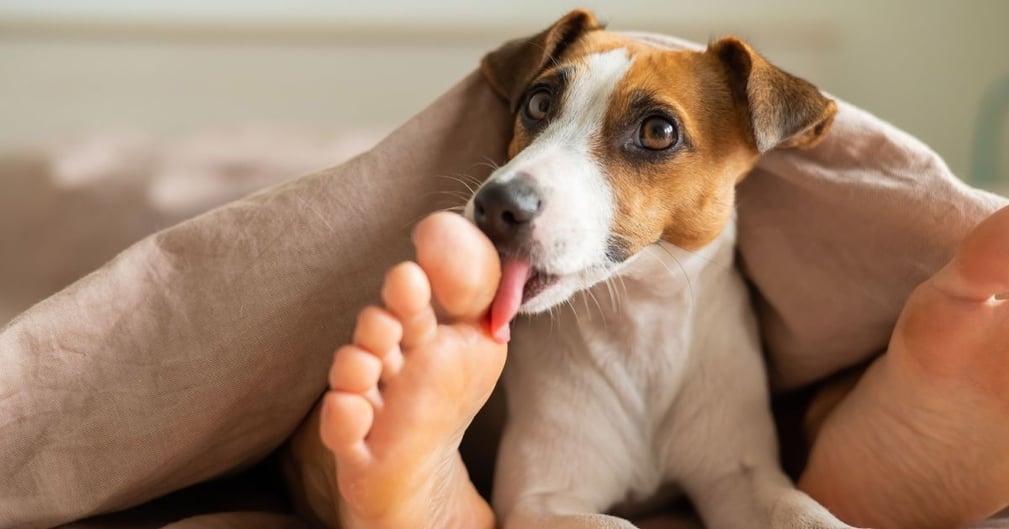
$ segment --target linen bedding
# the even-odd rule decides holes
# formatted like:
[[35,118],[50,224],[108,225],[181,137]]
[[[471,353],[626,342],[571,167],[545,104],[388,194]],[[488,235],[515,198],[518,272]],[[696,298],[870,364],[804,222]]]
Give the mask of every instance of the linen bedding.
[[[292,514],[279,477],[268,467],[323,391],[333,348],[348,339],[357,309],[374,299],[385,268],[410,255],[408,234],[413,223],[431,211],[458,204],[464,189],[451,175],[487,176],[486,160],[502,161],[512,124],[506,107],[476,71],[369,151],[338,166],[278,183],[239,199],[244,193],[294,174],[260,159],[203,171],[183,165],[172,177],[217,190],[187,194],[155,189],[150,178],[131,179],[98,164],[89,177],[68,181],[60,171],[61,149],[0,155],[0,317],[7,322],[0,336],[0,529],[51,527],[103,513],[135,508],[127,513],[73,524],[77,528],[162,527],[193,529],[303,526]],[[742,266],[753,287],[775,388],[779,392],[807,386],[884,351],[898,313],[911,289],[943,265],[964,233],[1007,199],[962,185],[934,152],[914,138],[850,104],[839,102],[840,111],[828,138],[814,150],[771,152],[738,188],[739,252]],[[289,160],[341,160],[330,143],[305,141]],[[689,45],[668,37],[641,34],[639,38],[674,48]],[[300,469],[307,484],[318,469]],[[295,162],[287,169],[312,170]],[[986,527],[1009,527],[991,520]]]

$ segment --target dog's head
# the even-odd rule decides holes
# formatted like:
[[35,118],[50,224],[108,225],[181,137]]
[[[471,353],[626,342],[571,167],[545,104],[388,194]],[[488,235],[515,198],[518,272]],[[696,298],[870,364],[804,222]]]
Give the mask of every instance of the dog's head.
[[495,171],[468,202],[465,213],[489,236],[503,256],[503,278],[494,310],[508,321],[515,312],[539,312],[612,275],[619,265],[646,246],[663,240],[689,250],[705,246],[722,231],[732,216],[735,184],[750,170],[760,154],[776,147],[809,147],[824,137],[836,112],[836,105],[809,83],[777,69],[737,38],[725,38],[712,43],[705,51],[671,51],[604,31],[590,12],[577,9],[532,38],[510,42],[485,57],[481,68],[492,86],[510,104],[515,117],[514,135],[508,150],[510,161]]

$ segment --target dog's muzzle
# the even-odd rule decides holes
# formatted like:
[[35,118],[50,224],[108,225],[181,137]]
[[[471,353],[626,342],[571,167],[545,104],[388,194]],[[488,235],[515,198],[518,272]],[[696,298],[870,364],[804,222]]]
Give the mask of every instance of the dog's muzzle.
[[542,197],[530,176],[524,173],[520,173],[504,182],[490,182],[480,189],[474,198],[474,222],[488,237],[502,254],[523,255],[529,250],[525,246],[529,244],[532,234],[532,224],[536,217],[542,212],[544,205]]

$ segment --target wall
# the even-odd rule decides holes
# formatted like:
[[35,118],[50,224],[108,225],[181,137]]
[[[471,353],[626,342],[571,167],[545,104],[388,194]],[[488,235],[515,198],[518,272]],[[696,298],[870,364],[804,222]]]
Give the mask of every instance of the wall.
[[[73,0],[3,0],[0,11],[0,145],[99,127],[135,128],[156,133],[176,133],[210,126],[243,123],[387,129],[411,115],[475,65],[482,54],[504,39],[538,30],[573,5],[563,0],[512,1],[491,3],[451,0],[423,4],[410,0],[373,0],[369,2],[320,2],[312,0],[211,1]],[[626,0],[584,2],[617,29],[640,29],[669,32],[697,40],[732,32],[750,39],[773,60],[842,97],[914,133],[936,148],[959,175],[968,175],[977,109],[986,89],[1009,72],[1009,3],[1003,0],[798,2],[784,0],[691,2]]]

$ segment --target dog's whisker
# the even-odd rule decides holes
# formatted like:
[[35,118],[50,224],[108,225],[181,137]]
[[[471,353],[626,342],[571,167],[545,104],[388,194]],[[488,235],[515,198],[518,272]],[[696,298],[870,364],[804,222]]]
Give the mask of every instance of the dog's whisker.
[[442,199],[440,203],[444,204],[447,202],[450,207],[464,207],[468,201],[468,196],[459,191],[438,190],[436,191],[430,191],[422,195],[423,198]]
[[[706,263],[710,263],[714,262],[714,258],[710,256],[704,254],[696,250],[692,250],[668,243],[675,248],[680,251],[702,260]],[[668,253],[670,251],[665,246],[661,244],[656,244]]]
[[424,197],[441,196],[449,196],[456,199],[460,199],[463,204],[468,200],[469,196],[464,193],[460,191],[442,190],[438,190],[436,191],[432,191],[425,193]]
[[[591,309],[589,303],[589,298],[592,294],[591,290],[587,290],[584,295],[579,296],[583,303],[585,314],[589,315]],[[573,311],[574,309],[573,305],[572,307]],[[577,316],[577,311],[576,314]]]
[[466,173],[450,173],[442,176],[451,178],[465,185],[467,189],[471,191],[477,188],[482,182],[477,178]]
[[[695,294],[692,282],[689,274],[684,266],[683,266],[681,261],[667,248],[659,244],[658,247],[671,257],[680,269],[687,284],[690,297],[692,304],[695,300]],[[654,257],[664,266],[671,276],[675,277],[675,275],[671,269],[669,269],[665,262],[657,256]]]
[[625,299],[628,295],[628,290],[625,279],[623,276],[617,276],[619,277],[621,286],[624,292]]
[[409,230],[423,219],[435,213],[446,212],[451,212],[461,214],[465,211],[465,202],[464,204],[441,207],[423,213],[412,218],[408,223],[404,224],[401,228],[405,230]]
[[[600,319],[603,323],[604,329],[607,330],[607,324],[608,318],[606,318],[606,314],[600,302],[594,292],[589,289],[588,293],[591,298],[595,304],[598,312],[600,316]],[[588,305],[585,312],[589,313]]]
[[619,290],[617,293],[617,308],[618,310],[622,309],[622,305],[621,305],[628,296],[627,286],[626,285],[625,278],[622,276],[615,276],[614,287],[616,291],[619,285]]
[[453,175],[466,181],[473,185],[473,186],[478,187],[483,183],[483,179],[467,173],[452,173]]
[[[463,173],[455,171],[451,173],[445,173],[445,175],[454,177],[459,178],[473,184],[480,184],[480,179],[468,173]],[[478,163],[473,166],[478,167],[481,165]]]
[[605,283],[607,288],[607,292],[609,296],[610,306],[614,308],[618,308],[617,294],[612,283],[608,279]]
[[575,321],[576,325],[581,326],[581,320],[579,319],[579,315],[577,310],[574,305],[572,300],[569,296],[569,298],[565,300],[564,304],[570,307],[573,317]]
[[624,301],[627,297],[627,289],[625,285],[622,280],[619,283],[614,280],[614,290],[616,293],[616,310],[623,310]]
[[484,160],[474,165],[477,167],[482,167],[490,169],[492,172],[495,171],[502,166],[487,156],[483,156]]
[[464,177],[468,177],[468,175],[462,174],[440,174],[435,177],[451,180],[461,184],[467,189],[471,196],[475,191],[474,184],[479,186],[479,182],[470,182],[464,179]]

